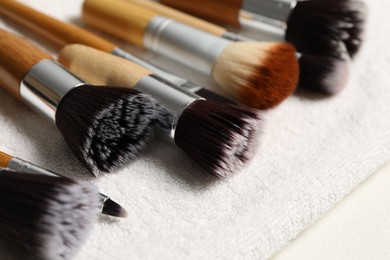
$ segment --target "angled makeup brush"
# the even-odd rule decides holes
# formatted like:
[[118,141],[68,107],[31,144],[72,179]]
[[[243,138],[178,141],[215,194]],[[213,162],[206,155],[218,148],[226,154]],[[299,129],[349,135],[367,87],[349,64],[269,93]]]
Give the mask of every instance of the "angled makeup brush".
[[93,47],[95,48],[129,60],[151,70],[162,78],[199,95],[209,100],[232,103],[229,99],[208,90],[188,80],[167,72],[125,51],[114,44],[97,35],[71,24],[65,23],[47,15],[16,1],[0,0],[0,15],[9,18],[42,36],[49,41],[56,43],[61,48],[68,44],[77,43]]
[[139,89],[155,97],[170,113],[166,118],[165,124],[161,124],[163,133],[174,140],[177,146],[185,152],[198,163],[208,172],[220,178],[229,176],[238,171],[253,155],[262,126],[262,121],[258,110],[228,104],[214,103],[204,100],[194,94],[169,84],[151,72],[128,61],[86,46],[78,45],[67,45],[58,55],[59,61],[76,73],[93,82],[114,84]]
[[[350,59],[347,54],[342,57],[337,58],[327,55],[308,55],[304,53],[298,53],[300,69],[298,88],[310,90],[316,92],[328,94],[335,94],[341,91],[346,85],[349,73],[349,63]],[[224,28],[166,6],[154,1],[146,0],[127,0],[154,11],[162,15],[173,19],[180,22],[197,28],[226,39],[234,41],[253,41],[253,40],[228,31]],[[341,48],[345,46],[342,43]]]
[[38,259],[42,260],[63,259],[73,259],[88,236],[96,220],[99,202],[96,187],[92,183],[75,181],[68,178],[16,172],[0,168],[0,237],[5,242],[23,259]]
[[[56,173],[50,171],[19,158],[10,155],[0,151],[0,168],[6,168],[18,172],[34,174],[39,174],[51,176],[64,177]],[[125,209],[120,205],[114,201],[109,198],[106,194],[99,193],[99,199],[100,203],[99,208],[102,214],[118,217],[126,217],[127,213]]]
[[260,23],[270,25],[278,28],[285,32],[285,39],[294,44],[299,52],[321,55],[328,54],[336,57],[340,56],[338,42],[340,41],[344,43],[350,56],[353,57],[359,50],[363,41],[362,35],[364,30],[367,8],[364,2],[359,0],[308,0],[304,1],[290,0],[231,0],[222,2],[217,0],[204,0],[192,1],[170,0],[161,0],[161,2],[189,13],[226,24],[246,26],[255,23]]
[[294,47],[286,43],[258,42],[233,42],[161,16],[154,12],[132,2],[117,0],[110,1],[102,0],[85,0],[83,7],[83,17],[86,23],[96,28],[133,43],[150,49],[209,75],[231,96],[249,106],[262,109],[273,107],[281,102],[295,91],[298,79],[298,66]]
[[32,44],[13,34],[0,30],[0,85],[15,97],[35,110],[56,124],[70,148],[81,162],[94,174],[109,172],[135,158],[146,145],[152,135],[157,114],[157,108],[156,101],[148,96],[143,94],[136,90],[126,88],[93,86],[81,80],[57,63],[52,60],[50,56]]

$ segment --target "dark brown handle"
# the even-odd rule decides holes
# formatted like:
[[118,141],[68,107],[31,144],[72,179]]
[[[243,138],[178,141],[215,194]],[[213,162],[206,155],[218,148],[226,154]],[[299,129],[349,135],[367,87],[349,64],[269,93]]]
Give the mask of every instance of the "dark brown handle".
[[0,29],[0,86],[19,99],[20,97],[20,84],[21,80],[30,69],[33,66],[42,60],[47,59],[51,59],[51,56],[46,53],[42,50],[20,37]]

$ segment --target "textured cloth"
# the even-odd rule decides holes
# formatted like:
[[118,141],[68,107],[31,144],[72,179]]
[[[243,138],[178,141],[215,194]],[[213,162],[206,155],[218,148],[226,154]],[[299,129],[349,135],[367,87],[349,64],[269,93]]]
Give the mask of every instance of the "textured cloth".
[[[348,193],[390,159],[390,100],[389,81],[390,53],[388,49],[390,0],[369,0],[370,18],[364,47],[353,65],[349,84],[345,91],[335,97],[323,99],[304,95],[295,95],[278,107],[265,113],[266,124],[261,139],[261,144],[253,161],[240,173],[228,180],[216,181],[205,173],[179,149],[164,141],[157,141],[138,159],[118,172],[95,179],[81,166],[63,140],[59,132],[50,122],[46,122],[25,106],[20,104],[4,91],[0,90],[0,140],[1,150],[66,175],[94,181],[104,191],[129,210],[129,218],[122,220],[101,217],[92,234],[76,259],[265,259],[271,256],[330,209]],[[24,0],[24,2],[60,19],[81,24],[80,15],[81,0],[64,1]],[[205,77],[167,60],[141,50],[136,50],[148,58],[196,81],[212,86]],[[12,22],[5,20],[0,22],[1,28],[9,28],[37,40],[34,34],[15,26]],[[58,51],[53,45],[39,39],[41,45],[53,52]],[[130,50],[130,45],[117,41],[121,47]]]

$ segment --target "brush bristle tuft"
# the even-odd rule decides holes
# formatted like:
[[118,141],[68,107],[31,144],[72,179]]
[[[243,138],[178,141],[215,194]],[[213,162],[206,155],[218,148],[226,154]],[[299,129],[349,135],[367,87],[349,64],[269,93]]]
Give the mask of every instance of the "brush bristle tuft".
[[237,172],[254,154],[257,143],[257,139],[262,128],[262,121],[259,110],[234,105],[214,103],[203,100],[197,100],[188,106],[181,116],[178,122],[175,134],[175,143],[207,171],[220,178],[227,177]]
[[350,59],[339,59],[327,56],[323,56],[307,55],[303,54],[299,60],[300,64],[300,73],[299,88],[322,94],[329,95],[333,95],[338,93],[343,90],[346,85],[348,81],[350,65]]
[[214,79],[231,95],[248,106],[260,109],[265,109],[273,107],[279,104],[294,92],[297,86],[299,73],[299,68],[294,47],[287,43],[272,43],[250,42],[235,42],[229,44],[218,58],[213,70]]
[[65,140],[76,155],[87,167],[90,171],[96,175],[102,172],[107,173],[119,167],[138,156],[141,150],[146,146],[153,134],[154,126],[157,115],[157,106],[155,100],[134,89],[113,87],[100,87],[87,85],[83,85],[68,92],[59,105],[56,116],[56,120],[57,126],[63,134]]
[[357,0],[312,0],[308,1],[298,1],[296,6],[291,13],[287,22],[286,40],[294,44],[299,52],[303,53],[321,55],[330,55],[336,58],[339,58],[338,49],[338,42],[343,42],[347,48],[349,54],[352,58],[359,50],[363,41],[363,35],[366,18],[367,8],[364,2]]
[[73,259],[77,252],[88,236],[98,215],[99,209],[98,193],[96,187],[91,183],[73,181],[67,178],[42,175],[34,175],[23,173],[3,171],[0,175],[0,235],[2,240],[10,244],[9,247],[16,250],[16,254],[26,255],[24,259],[39,259],[43,260],[56,259],[62,260]]
[[123,218],[127,217],[128,215],[127,211],[120,205],[114,201],[110,199],[107,199],[104,203],[102,213],[108,215]]

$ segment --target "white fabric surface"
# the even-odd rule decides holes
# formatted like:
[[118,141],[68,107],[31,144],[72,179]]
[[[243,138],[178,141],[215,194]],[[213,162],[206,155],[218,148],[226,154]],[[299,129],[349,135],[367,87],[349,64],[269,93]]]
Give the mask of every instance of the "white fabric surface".
[[[281,248],[299,233],[329,210],[342,198],[383,164],[390,159],[390,122],[388,115],[390,108],[389,74],[390,56],[387,45],[390,39],[388,14],[390,0],[368,0],[371,11],[366,43],[357,61],[353,64],[350,82],[346,90],[334,98],[322,99],[310,99],[301,95],[295,95],[280,106],[265,114],[266,122],[261,144],[253,161],[240,173],[228,180],[218,181],[206,176],[193,161],[177,148],[163,141],[156,141],[139,159],[120,171],[94,180],[70,152],[56,128],[36,115],[17,101],[0,89],[0,140],[1,150],[33,162],[63,174],[93,181],[115,200],[124,205],[129,210],[129,217],[123,221],[101,217],[89,239],[76,259],[266,259]],[[79,23],[81,0],[64,1],[24,0],[24,2],[60,19]],[[171,66],[179,72],[194,80],[210,85],[205,77],[152,54],[143,55],[167,67]],[[0,27],[14,29],[28,36],[36,37],[11,22],[0,20]],[[44,47],[56,52],[55,46],[39,41]],[[129,45],[117,41],[123,48],[130,49]]]

